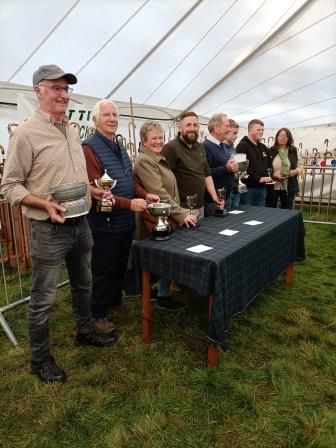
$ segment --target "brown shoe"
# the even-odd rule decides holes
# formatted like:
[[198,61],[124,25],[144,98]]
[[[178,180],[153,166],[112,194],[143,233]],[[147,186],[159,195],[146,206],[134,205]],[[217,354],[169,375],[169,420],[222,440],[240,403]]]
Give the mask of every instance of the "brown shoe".
[[114,324],[106,318],[101,318],[99,319],[95,319],[94,322],[94,327],[97,332],[104,333],[109,333],[113,332],[116,328]]

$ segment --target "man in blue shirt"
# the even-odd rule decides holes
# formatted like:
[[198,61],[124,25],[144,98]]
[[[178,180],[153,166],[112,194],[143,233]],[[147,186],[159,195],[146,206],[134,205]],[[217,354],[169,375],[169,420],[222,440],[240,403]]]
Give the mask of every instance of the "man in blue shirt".
[[[233,160],[230,159],[230,153],[223,142],[230,130],[229,121],[226,114],[222,113],[215,113],[210,119],[208,123],[209,136],[205,140],[203,144],[205,148],[207,160],[214,183],[216,188],[224,187],[226,190],[226,201],[227,203],[234,183],[234,174],[237,170],[237,163]],[[205,195],[205,216],[210,216],[214,214],[216,204],[211,199],[207,192]]]
[[[225,147],[228,151],[231,158],[236,152],[234,144],[238,136],[239,129],[239,125],[234,119],[229,119],[229,131],[226,135],[224,141]],[[233,207],[235,208],[239,206],[240,202],[240,194],[238,190],[238,176],[235,172],[233,185],[229,199],[229,207]]]

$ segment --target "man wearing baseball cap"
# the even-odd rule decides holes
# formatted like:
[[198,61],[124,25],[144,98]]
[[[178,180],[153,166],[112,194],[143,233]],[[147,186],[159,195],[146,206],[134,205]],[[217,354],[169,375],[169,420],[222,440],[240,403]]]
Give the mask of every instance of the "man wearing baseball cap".
[[[68,271],[77,333],[75,341],[77,345],[109,346],[116,342],[117,336],[113,333],[98,333],[94,328],[90,309],[91,281],[90,259],[93,242],[90,230],[85,216],[65,219],[63,215],[66,209],[59,204],[50,200],[50,189],[55,186],[80,182],[88,182],[85,160],[77,131],[69,125],[65,115],[69,101],[70,84],[77,84],[77,77],[71,73],[67,73],[55,65],[42,65],[33,75],[33,87],[40,106],[31,118],[19,125],[10,140],[0,192],[14,205],[21,205],[24,213],[31,221],[32,286],[28,312],[28,326],[31,354],[31,371],[43,382],[49,383],[66,381],[66,373],[58,367],[50,351],[49,342],[49,319],[55,298],[60,269],[64,261]],[[90,209],[89,187],[86,199],[86,207]]]

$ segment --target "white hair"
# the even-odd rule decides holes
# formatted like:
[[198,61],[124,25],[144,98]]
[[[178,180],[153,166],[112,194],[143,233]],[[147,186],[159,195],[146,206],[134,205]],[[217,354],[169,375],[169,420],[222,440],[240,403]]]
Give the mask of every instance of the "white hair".
[[110,99],[102,99],[95,104],[92,111],[92,119],[95,117],[98,121],[98,118],[100,114],[100,106],[106,104],[110,104],[114,106],[116,109],[118,114],[118,109],[116,104]]

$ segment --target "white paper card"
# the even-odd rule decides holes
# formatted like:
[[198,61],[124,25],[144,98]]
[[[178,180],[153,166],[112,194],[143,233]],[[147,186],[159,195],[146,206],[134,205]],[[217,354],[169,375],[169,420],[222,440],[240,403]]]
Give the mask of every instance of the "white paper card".
[[240,214],[246,212],[242,210],[233,210],[227,213],[232,214]]
[[218,233],[220,234],[228,236],[232,236],[236,234],[237,233],[239,233],[239,231],[227,229],[224,230]]
[[200,244],[200,245],[195,246],[185,249],[192,252],[199,253],[212,249],[213,248],[205,245]]
[[256,225],[258,225],[264,223],[256,220],[252,220],[250,221],[244,223],[244,224],[253,226]]

